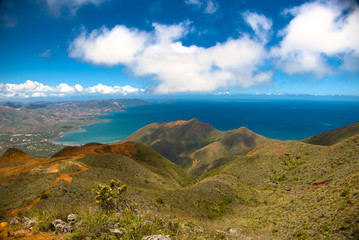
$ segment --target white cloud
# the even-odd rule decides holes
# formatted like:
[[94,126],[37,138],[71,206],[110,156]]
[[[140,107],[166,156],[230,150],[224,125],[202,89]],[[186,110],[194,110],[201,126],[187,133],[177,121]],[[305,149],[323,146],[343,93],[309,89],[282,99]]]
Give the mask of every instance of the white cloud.
[[128,85],[124,86],[125,87],[115,86],[113,87],[104,85],[102,84],[98,84],[98,85],[91,87],[85,89],[85,92],[90,93],[109,94],[119,94],[126,95],[129,93],[134,93],[143,92],[143,90],[140,90],[136,88],[134,88]]
[[207,3],[207,5],[204,11],[204,12],[208,14],[212,14],[216,12],[217,11],[219,7],[218,3],[211,1],[213,0],[208,0]]
[[202,2],[199,0],[185,0],[185,3],[189,5],[197,5],[198,6],[202,5]]
[[[199,47],[195,45],[185,47],[180,40],[189,32],[189,23],[183,23],[175,25],[163,25],[155,23],[153,32],[145,32],[134,29],[129,29],[124,26],[117,26],[110,30],[107,29],[93,32],[89,34],[82,34],[71,42],[69,49],[69,56],[84,61],[97,64],[116,65],[124,64],[138,76],[151,76],[158,84],[152,88],[152,92],[164,94],[180,92],[213,91],[221,88],[238,87],[248,87],[259,83],[270,82],[272,78],[272,71],[266,71],[258,74],[258,69],[266,55],[264,44],[245,35],[237,39],[229,39],[223,43],[219,43],[209,48]],[[100,43],[104,44],[109,49],[104,49]],[[125,44],[123,43],[124,39],[128,39]]]
[[260,15],[254,12],[250,12],[248,11],[243,13],[242,14],[242,15],[244,19],[261,41],[267,42],[269,37],[269,33],[272,27],[272,20],[268,18],[263,15]]
[[[359,19],[359,6],[353,1],[333,1],[320,1],[310,2],[294,8],[286,10],[286,13],[294,16],[286,28],[281,31],[283,38],[278,47],[272,48],[272,56],[277,57],[277,66],[289,74],[312,72],[316,74],[320,77],[331,72],[332,70],[326,61],[327,57],[338,57],[343,54],[346,56],[350,55],[355,58],[359,57]],[[347,66],[346,59],[343,57],[344,65]]]
[[130,29],[124,26],[118,25],[110,30],[105,27],[101,28],[99,31],[95,30],[88,34],[84,31],[71,43],[68,50],[70,57],[79,59],[96,64],[100,64],[112,66],[120,63],[123,64],[127,64],[133,61],[135,57],[144,47],[145,43],[148,38],[146,34],[135,29]]
[[[216,2],[212,0],[206,0],[205,6],[204,9],[204,13],[209,14],[211,14],[215,13],[218,9],[219,8],[219,4]],[[198,8],[198,9],[202,9],[204,8],[200,8],[204,3],[204,1],[198,0],[185,0],[185,3],[188,5],[192,5]]]
[[46,2],[50,12],[56,17],[58,17],[65,14],[65,15],[69,15],[71,17],[75,16],[77,11],[83,6],[89,4],[99,5],[106,0],[46,0]]
[[132,87],[128,85],[123,87],[119,86],[108,86],[100,84],[92,87],[84,88],[79,84],[73,86],[63,83],[56,86],[51,86],[45,85],[36,81],[27,80],[25,83],[19,84],[15,84],[5,83],[7,84],[0,83],[0,98],[7,98],[16,97],[20,98],[37,97],[62,96],[81,93],[84,94],[117,94],[126,95],[130,93],[136,93],[143,92],[144,90]]

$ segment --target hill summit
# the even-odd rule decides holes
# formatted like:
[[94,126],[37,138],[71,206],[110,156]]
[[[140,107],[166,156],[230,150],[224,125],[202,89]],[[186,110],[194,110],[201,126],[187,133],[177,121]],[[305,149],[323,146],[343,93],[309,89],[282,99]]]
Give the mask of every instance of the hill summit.
[[150,124],[140,129],[128,137],[119,142],[133,141],[142,143],[152,148],[173,162],[188,170],[193,175],[197,177],[213,169],[226,163],[232,159],[228,157],[238,154],[245,154],[257,147],[272,142],[272,140],[257,134],[244,127],[238,129],[226,131],[220,131],[216,129],[209,124],[202,122],[195,118],[187,121],[183,120],[165,123],[156,123]]
[[0,158],[0,165],[1,167],[10,166],[22,165],[26,163],[25,162],[31,159],[31,156],[16,148],[9,148]]

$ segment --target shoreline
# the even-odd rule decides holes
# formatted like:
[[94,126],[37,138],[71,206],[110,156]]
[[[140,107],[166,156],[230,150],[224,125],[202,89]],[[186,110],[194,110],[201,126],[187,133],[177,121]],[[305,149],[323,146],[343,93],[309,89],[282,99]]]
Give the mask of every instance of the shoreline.
[[[99,118],[110,114],[124,112],[126,111],[127,107],[120,111],[112,112],[106,112],[102,114],[98,115],[94,115],[94,119],[97,119],[98,121],[94,123],[82,125],[75,130],[66,132],[63,132],[59,133],[59,137],[54,138],[48,141],[51,143],[56,145],[71,146],[80,146],[85,144],[81,144],[68,141],[64,142],[60,142],[56,141],[59,140],[65,137],[65,135],[72,133],[86,132],[89,130],[83,128],[89,126],[90,126],[101,123],[111,122],[113,120],[105,118]],[[105,143],[103,144],[109,143],[114,141],[110,141],[108,142],[98,142],[101,143]],[[119,140],[114,140],[117,141]]]
[[60,142],[56,141],[59,140],[65,137],[66,134],[83,132],[87,132],[89,130],[84,129],[84,127],[93,125],[105,122],[111,122],[111,120],[110,119],[106,119],[98,118],[104,116],[105,116],[111,113],[115,113],[113,112],[105,112],[107,113],[95,116],[94,117],[96,118],[93,118],[99,120],[99,121],[94,123],[82,125],[75,130],[66,132],[61,132],[59,133],[59,137],[54,138],[48,141],[51,143],[56,145],[73,146],[81,146],[82,144],[75,143],[69,142]]

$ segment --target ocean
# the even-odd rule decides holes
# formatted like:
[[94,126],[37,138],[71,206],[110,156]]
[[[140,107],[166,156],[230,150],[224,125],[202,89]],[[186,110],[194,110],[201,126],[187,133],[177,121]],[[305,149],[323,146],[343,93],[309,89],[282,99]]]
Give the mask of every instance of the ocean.
[[300,140],[325,131],[342,127],[350,124],[359,121],[359,102],[355,101],[325,101],[303,100],[226,100],[228,101],[204,100],[183,100],[179,101],[155,103],[147,105],[129,107],[123,112],[110,113],[99,118],[110,120],[109,121],[83,127],[78,131],[66,133],[62,137],[54,142],[70,145],[80,145],[92,142],[98,142],[105,143],[123,139],[145,125],[155,122],[166,122],[180,120],[188,120],[195,118],[210,124],[219,130],[223,131],[238,128],[244,126],[257,133],[270,138],[282,140]]

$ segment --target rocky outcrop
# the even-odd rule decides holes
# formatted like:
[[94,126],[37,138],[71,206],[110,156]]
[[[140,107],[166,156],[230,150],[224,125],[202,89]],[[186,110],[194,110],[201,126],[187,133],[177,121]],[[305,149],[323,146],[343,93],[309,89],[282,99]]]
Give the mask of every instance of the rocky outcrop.
[[75,226],[76,227],[77,225],[81,225],[81,223],[75,223],[75,220],[79,217],[75,214],[71,214],[67,216],[67,223],[63,221],[60,219],[58,219],[52,222],[51,225],[52,230],[56,231],[57,230],[61,232],[62,233],[66,233],[73,232]]

